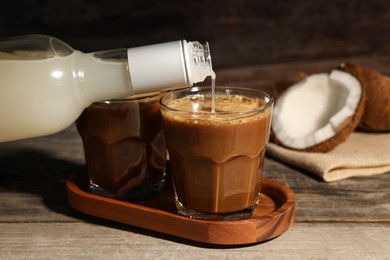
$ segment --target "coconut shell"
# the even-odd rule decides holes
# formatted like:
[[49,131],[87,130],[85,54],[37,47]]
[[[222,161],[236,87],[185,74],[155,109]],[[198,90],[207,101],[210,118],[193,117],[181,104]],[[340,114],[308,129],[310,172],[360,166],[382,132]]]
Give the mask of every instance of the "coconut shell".
[[359,125],[359,129],[371,132],[383,132],[390,131],[390,78],[374,70],[351,63],[345,63],[340,65],[340,68],[356,77],[360,82],[363,87],[367,97],[365,110],[363,116]]

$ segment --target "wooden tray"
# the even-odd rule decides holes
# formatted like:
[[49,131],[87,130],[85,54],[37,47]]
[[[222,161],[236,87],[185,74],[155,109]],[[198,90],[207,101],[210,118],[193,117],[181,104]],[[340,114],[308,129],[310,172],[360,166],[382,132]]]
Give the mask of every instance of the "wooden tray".
[[295,194],[290,188],[274,180],[263,178],[262,183],[262,193],[259,206],[257,207],[253,216],[249,219],[234,221],[211,221],[191,219],[177,214],[174,203],[173,191],[170,183],[163,192],[153,198],[141,203],[133,203],[112,199],[97,195],[88,192],[88,180],[84,172],[78,172],[70,175],[66,182],[68,203],[75,209],[86,214],[139,227],[209,244],[230,245],[239,245],[248,244],[265,241],[276,237],[282,234],[293,225],[295,217]]

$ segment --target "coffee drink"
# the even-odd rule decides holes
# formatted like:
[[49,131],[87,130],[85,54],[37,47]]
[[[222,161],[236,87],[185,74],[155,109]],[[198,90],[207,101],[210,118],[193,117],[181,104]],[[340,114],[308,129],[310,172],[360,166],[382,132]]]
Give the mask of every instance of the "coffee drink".
[[156,93],[152,95],[130,97],[125,99],[104,101],[94,103],[84,111],[77,121],[77,127],[83,141],[86,163],[90,180],[91,191],[98,194],[125,200],[141,199],[157,192],[163,187],[165,179],[166,150],[164,136],[162,130],[162,120],[158,102],[160,95]]
[[[193,217],[207,218],[234,218],[234,213],[245,211],[250,213],[257,204],[260,192],[262,168],[264,159],[265,148],[268,142],[272,109],[272,99],[264,93],[252,90],[233,88],[217,88],[215,99],[215,113],[211,113],[211,96],[209,90],[200,88],[199,92],[189,90],[185,93],[169,94],[161,100],[165,135],[170,157],[179,213]],[[243,217],[239,213],[238,218]]]

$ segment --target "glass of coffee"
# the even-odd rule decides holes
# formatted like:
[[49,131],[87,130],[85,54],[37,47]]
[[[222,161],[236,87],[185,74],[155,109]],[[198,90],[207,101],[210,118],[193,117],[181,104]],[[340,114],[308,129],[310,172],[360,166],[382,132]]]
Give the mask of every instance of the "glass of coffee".
[[265,153],[265,149],[269,139],[271,118],[273,106],[273,98],[267,94],[259,90],[230,87],[218,87],[213,91],[208,87],[193,87],[195,88],[175,90],[164,95],[160,101],[165,137],[169,154],[178,213],[193,218],[212,220],[236,220],[250,217],[258,203],[260,194],[262,170]]
[[121,200],[141,200],[147,198],[163,189],[166,175],[165,170],[167,154],[162,127],[162,121],[159,104],[160,92],[119,99],[96,102],[86,108],[76,122],[77,128],[82,139],[87,169],[90,180],[90,189],[92,193]]

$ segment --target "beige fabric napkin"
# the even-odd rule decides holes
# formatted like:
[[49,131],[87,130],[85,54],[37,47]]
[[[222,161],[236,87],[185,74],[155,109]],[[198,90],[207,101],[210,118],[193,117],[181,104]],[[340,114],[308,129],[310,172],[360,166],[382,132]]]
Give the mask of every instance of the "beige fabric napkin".
[[334,149],[326,153],[315,153],[294,151],[289,149],[284,148],[273,143],[269,143],[267,149],[267,153],[277,159],[286,163],[299,167],[319,176],[325,181],[330,182],[352,177],[362,176],[366,176],[390,172],[390,133],[376,134],[369,133],[353,132],[345,142],[340,144]]

